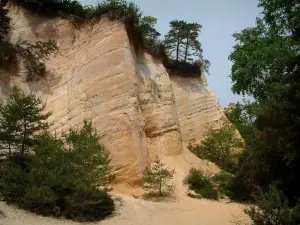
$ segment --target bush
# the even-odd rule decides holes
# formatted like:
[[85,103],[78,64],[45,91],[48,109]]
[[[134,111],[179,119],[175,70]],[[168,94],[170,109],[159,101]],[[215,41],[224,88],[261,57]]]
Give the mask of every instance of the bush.
[[171,73],[177,73],[175,72],[191,77],[189,76],[200,77],[201,75],[201,65],[199,62],[195,62],[191,63],[183,61],[179,61],[177,64],[176,61],[171,59],[168,59],[168,62],[165,63],[165,67],[170,70]]
[[[53,53],[58,49],[55,41],[41,42],[39,41],[34,44],[30,44],[26,41],[23,40],[16,44],[10,43],[8,35],[10,27],[10,20],[11,20],[8,16],[8,11],[5,7],[8,1],[1,1],[0,4],[0,67],[7,70],[8,64],[18,64],[19,60],[23,62],[27,73],[27,80],[34,80],[39,76],[44,74],[46,70],[45,65],[43,62],[45,60]],[[33,1],[28,1],[15,1],[18,2],[22,2],[26,5],[27,4],[44,5],[44,0],[40,3]],[[14,0],[10,2],[15,2]]]
[[296,204],[294,207],[290,207],[287,199],[284,195],[283,192],[277,189],[275,185],[271,185],[268,192],[264,193],[259,189],[257,193],[254,195],[255,205],[257,206],[252,206],[245,210],[250,217],[253,221],[254,225],[295,225],[299,224],[300,220],[300,203]]
[[161,43],[158,39],[159,34],[154,27],[151,28],[152,34],[158,34],[149,38],[149,26],[143,24],[142,13],[139,7],[133,3],[122,0],[105,0],[94,6],[82,6],[79,1],[71,0],[65,0],[61,1],[57,0],[38,1],[26,0],[9,0],[9,2],[21,5],[21,6],[34,12],[41,13],[50,16],[70,16],[77,22],[82,22],[94,19],[100,19],[104,15],[108,16],[110,19],[123,21],[126,25],[127,31],[138,49],[143,48],[156,55],[164,55],[165,53]]
[[212,180],[212,179],[205,175],[203,171],[200,169],[191,168],[187,176],[184,181],[185,184],[188,185],[189,189],[193,190],[194,191],[198,194],[202,196],[200,197],[211,199],[218,199],[218,192]]
[[[99,144],[97,135],[90,122],[85,121],[83,127],[78,130],[72,129],[65,135],[63,139],[58,139],[46,133],[40,135],[37,143],[33,148],[30,154],[26,154],[20,161],[18,157],[13,157],[12,165],[2,172],[0,181],[1,193],[5,201],[13,203],[23,208],[42,215],[49,216],[64,216],[70,219],[82,221],[92,221],[102,219],[112,213],[114,209],[114,203],[107,192],[106,185],[115,177],[110,174],[111,168],[109,165],[110,160],[108,152]],[[102,186],[102,190],[97,189]]]
[[0,5],[0,44],[5,40],[8,33],[9,33],[10,25],[10,19],[8,16],[7,17],[8,11],[5,7],[6,3],[7,5],[7,0],[1,0]]
[[16,53],[24,63],[25,68],[27,72],[27,80],[30,81],[35,80],[40,76],[44,74],[46,70],[46,67],[43,61],[47,60],[52,53],[57,52],[58,48],[55,41],[51,41],[43,42],[39,41],[33,44],[30,44],[26,41],[20,41],[22,42],[16,44]]
[[114,202],[107,192],[103,190],[94,190],[92,191],[75,192],[73,195],[68,196],[65,198],[66,202],[66,208],[63,215],[67,218],[80,221],[97,221],[102,219],[110,215],[114,210]]
[[237,169],[240,153],[236,153],[237,149],[243,147],[244,145],[243,141],[235,136],[235,128],[231,125],[227,124],[219,130],[209,130],[206,135],[207,135],[206,140],[202,141],[200,145],[189,145],[189,149],[197,156],[202,159],[206,159],[211,161],[215,163],[223,169],[229,172],[235,172]]
[[220,194],[220,195],[225,196],[223,195],[231,197],[233,195],[232,192],[230,184],[231,184],[233,179],[234,179],[234,175],[228,172],[222,170],[221,172],[212,177],[212,180],[217,184],[218,190]]
[[147,195],[158,196],[160,197],[165,195],[169,195],[172,188],[172,186],[170,182],[173,177],[175,173],[175,170],[171,170],[167,168],[166,168],[165,164],[162,163],[158,157],[154,162],[154,166],[144,172],[144,179],[145,185],[144,183],[143,188],[150,191],[151,192]]

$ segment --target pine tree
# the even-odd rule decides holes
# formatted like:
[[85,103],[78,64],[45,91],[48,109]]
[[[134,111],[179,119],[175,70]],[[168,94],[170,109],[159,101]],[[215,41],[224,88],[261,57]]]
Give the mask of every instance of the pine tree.
[[111,214],[114,209],[114,202],[108,193],[107,185],[114,177],[111,173],[110,160],[109,153],[103,146],[99,144],[96,132],[90,121],[85,121],[83,127],[79,129],[72,129],[60,138],[52,135],[46,131],[39,135],[37,144],[31,150],[32,154],[28,154],[24,160],[25,167],[20,167],[19,164],[13,164],[10,170],[0,170],[0,192],[2,197],[7,201],[18,205],[25,209],[47,216],[63,216],[67,218],[82,221],[93,221],[102,219]]
[[165,41],[166,47],[169,52],[169,55],[175,58],[176,64],[181,61],[192,63],[197,59],[202,59],[202,51],[201,44],[198,39],[202,26],[197,23],[187,23],[186,21],[178,20],[174,20],[170,22],[171,29],[165,37]]
[[183,52],[182,47],[184,43],[185,33],[183,32],[185,29],[187,23],[185,21],[181,20],[174,20],[170,22],[171,29],[165,37],[165,41],[166,49],[168,50],[168,54],[174,57],[177,65]]
[[158,37],[161,35],[155,28],[156,22],[157,24],[157,19],[153,17],[149,16],[146,16],[142,18],[140,23],[141,23],[140,27],[144,36],[145,47],[148,48],[153,48],[158,41]]
[[35,145],[40,132],[48,128],[50,124],[46,121],[52,113],[48,112],[43,114],[45,107],[41,99],[32,94],[26,94],[15,86],[12,90],[7,103],[2,105],[0,109],[0,133],[1,131],[0,142],[1,150],[9,149],[10,153],[12,148],[23,156],[31,147]]
[[167,168],[166,168],[165,164],[162,163],[158,157],[154,162],[154,166],[150,169],[146,170],[144,174],[144,180],[145,184],[143,186],[144,189],[152,191],[159,194],[159,196],[163,196],[165,190],[167,191],[172,187],[169,182],[173,177],[175,173],[175,170],[171,170]]
[[201,44],[198,39],[199,33],[200,32],[202,27],[200,24],[196,23],[188,23],[185,25],[184,34],[184,50],[184,62],[192,62],[195,60],[191,57],[201,58],[203,50],[202,52]]
[[2,105],[0,107],[0,145],[1,155],[9,159],[9,168],[11,168],[12,164],[12,154],[13,144],[15,141],[15,137],[17,133],[16,130],[17,125],[16,124],[16,116],[8,110],[6,106]]
[[111,174],[111,166],[109,165],[111,160],[109,152],[105,149],[103,145],[99,144],[99,138],[96,131],[93,127],[91,121],[87,121],[85,120],[82,128],[78,130],[74,129],[70,129],[68,134],[64,135],[66,140],[67,150],[74,161],[73,162],[77,167],[72,169],[74,173],[77,173],[75,177],[80,177],[81,181],[85,177],[86,179],[85,184],[91,185],[93,187],[105,186],[113,180],[115,176]]
[[59,49],[58,48],[55,41],[49,40],[51,41],[43,42],[39,41],[33,44],[31,44],[26,41],[20,41],[20,42],[16,44],[16,51],[19,56],[20,56],[24,63],[25,68],[27,72],[27,80],[30,81],[36,79],[45,72],[46,68],[44,61],[48,59],[50,55],[57,51]]

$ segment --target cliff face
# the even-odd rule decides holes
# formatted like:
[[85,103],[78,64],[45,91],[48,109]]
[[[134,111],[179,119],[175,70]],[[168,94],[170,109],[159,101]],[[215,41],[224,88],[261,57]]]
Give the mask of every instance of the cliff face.
[[180,156],[182,149],[186,142],[193,138],[201,139],[207,126],[214,124],[219,124],[224,115],[218,104],[217,97],[209,90],[204,81],[196,78],[184,78],[177,75],[170,76],[160,61],[145,53],[137,55],[131,45],[123,24],[103,19],[99,22],[89,23],[79,27],[75,27],[69,21],[62,19],[51,19],[38,16],[17,7],[11,7],[10,12],[12,19],[11,41],[16,42],[19,38],[26,39],[30,42],[53,39],[57,41],[59,52],[46,63],[47,71],[47,76],[37,82],[25,82],[22,70],[13,74],[4,74],[8,79],[2,79],[0,87],[0,100],[7,96],[8,85],[16,84],[26,91],[35,92],[47,102],[47,110],[54,112],[49,120],[55,122],[52,130],[58,132],[65,131],[71,126],[80,126],[84,119],[92,119],[97,129],[100,140],[111,153],[113,166],[118,175],[118,181],[125,181],[131,184],[138,184],[141,180],[141,173],[156,156]]
[[204,137],[204,135],[208,128],[212,126],[216,129],[220,128],[222,126],[222,122],[221,118],[225,117],[222,109],[219,105],[217,96],[209,89],[206,83],[204,74],[202,74],[202,80],[194,77],[184,77],[173,75],[171,77],[173,89],[174,93],[175,93],[176,107],[178,117],[183,141],[186,142],[190,141],[191,139],[200,140]]

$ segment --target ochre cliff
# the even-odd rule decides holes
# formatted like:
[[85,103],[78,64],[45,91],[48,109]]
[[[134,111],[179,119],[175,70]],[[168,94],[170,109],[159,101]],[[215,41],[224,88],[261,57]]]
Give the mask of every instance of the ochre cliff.
[[20,39],[25,39],[30,42],[53,39],[57,41],[59,51],[46,62],[47,76],[36,82],[25,82],[23,71],[16,73],[1,75],[10,79],[2,79],[0,87],[0,100],[5,99],[9,85],[16,84],[24,90],[36,93],[44,99],[47,105],[47,110],[53,112],[50,120],[54,122],[52,130],[56,132],[66,131],[69,127],[81,125],[84,119],[91,119],[97,129],[100,140],[111,153],[113,166],[118,176],[117,182],[125,182],[132,185],[139,184],[141,180],[141,173],[156,156],[168,156],[176,158],[176,163],[187,162],[186,143],[191,139],[201,140],[206,129],[211,125],[219,126],[224,115],[217,98],[208,88],[203,75],[202,79],[189,77],[183,77],[175,74],[170,76],[160,60],[145,53],[136,54],[130,42],[123,24],[103,19],[97,22],[92,22],[76,27],[67,20],[59,18],[55,19],[38,16],[17,7],[10,7],[10,14],[12,21],[11,41],[16,42]]

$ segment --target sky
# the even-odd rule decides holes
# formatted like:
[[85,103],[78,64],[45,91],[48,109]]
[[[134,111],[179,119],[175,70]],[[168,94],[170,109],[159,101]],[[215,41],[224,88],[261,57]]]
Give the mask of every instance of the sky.
[[[163,36],[169,31],[169,22],[174,19],[185,20],[189,22],[197,22],[203,26],[199,39],[202,45],[204,57],[211,62],[210,73],[207,77],[210,89],[218,96],[221,106],[225,107],[232,102],[242,101],[242,96],[234,95],[231,90],[231,80],[229,77],[232,63],[228,59],[229,54],[233,51],[233,47],[235,44],[235,40],[232,36],[233,33],[238,32],[245,28],[255,26],[255,20],[261,11],[257,6],[259,0],[131,0],[139,6],[145,15],[156,17],[158,21],[156,28]],[[98,0],[78,0],[84,4],[93,4],[98,2]]]

